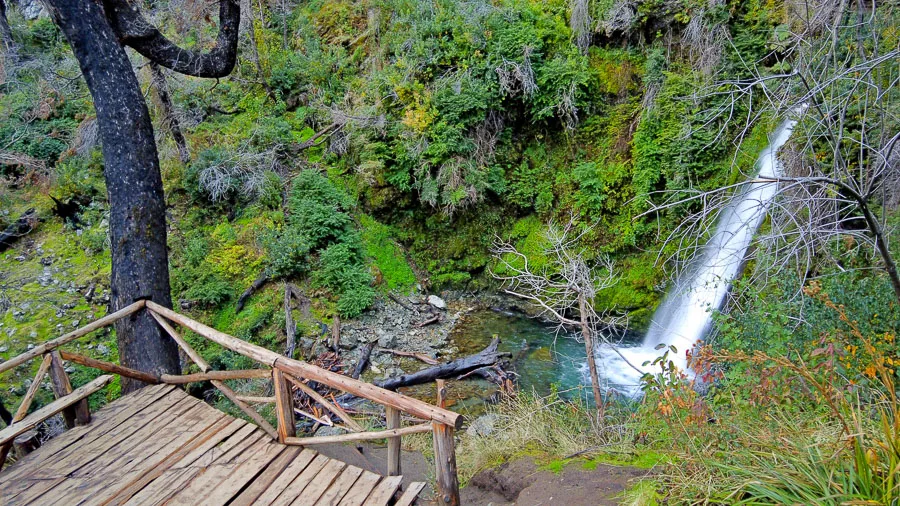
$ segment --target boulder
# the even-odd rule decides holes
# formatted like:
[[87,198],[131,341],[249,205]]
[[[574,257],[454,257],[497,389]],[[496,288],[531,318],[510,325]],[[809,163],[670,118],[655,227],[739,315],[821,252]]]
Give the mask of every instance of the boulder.
[[441,298],[435,295],[430,295],[427,299],[428,304],[438,309],[446,310],[447,306],[446,302]]
[[475,419],[467,429],[467,434],[472,437],[477,436],[488,436],[493,433],[500,418],[498,414],[486,414]]

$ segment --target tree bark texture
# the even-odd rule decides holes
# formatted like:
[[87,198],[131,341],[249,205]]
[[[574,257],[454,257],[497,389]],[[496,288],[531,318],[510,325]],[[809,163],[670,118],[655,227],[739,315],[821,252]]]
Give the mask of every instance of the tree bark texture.
[[[120,309],[141,298],[147,298],[167,307],[171,307],[166,235],[164,194],[152,124],[138,81],[127,55],[98,2],[74,0],[46,0],[51,14],[69,41],[92,95],[98,119],[104,162],[104,171],[110,206],[111,255],[112,259],[111,282],[114,310]],[[116,322],[120,361],[123,366],[155,374],[179,372],[178,348],[147,312],[141,312]],[[122,377],[123,394],[139,388],[144,384]]]

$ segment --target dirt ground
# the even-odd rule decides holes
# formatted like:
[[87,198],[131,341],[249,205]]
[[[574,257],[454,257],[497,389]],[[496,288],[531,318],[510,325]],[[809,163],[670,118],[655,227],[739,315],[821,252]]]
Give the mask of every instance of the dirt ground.
[[[594,469],[586,470],[576,462],[567,466],[559,473],[542,470],[529,458],[514,461],[478,473],[460,493],[463,506],[546,506],[553,505],[576,506],[602,506],[619,504],[617,497],[649,474],[649,470],[623,466],[599,465]],[[350,464],[382,474],[386,474],[386,451],[384,447],[369,445],[324,445],[315,449],[328,456],[338,458]],[[404,488],[412,481],[430,482],[433,474],[430,463],[419,453],[404,451],[401,460]],[[430,497],[433,492],[430,486],[420,495],[424,499]],[[421,499],[418,504],[433,504]]]
[[522,506],[537,506],[554,505],[579,506],[617,505],[620,494],[648,475],[649,470],[622,466],[600,465],[590,470],[584,469],[577,463],[570,464],[558,473],[542,470],[530,459],[520,459],[477,474],[461,492],[463,505]]

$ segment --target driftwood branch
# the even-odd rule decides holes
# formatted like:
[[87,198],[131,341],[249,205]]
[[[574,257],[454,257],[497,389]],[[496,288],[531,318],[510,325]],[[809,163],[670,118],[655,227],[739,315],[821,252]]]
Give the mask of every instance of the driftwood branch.
[[379,349],[376,351],[388,353],[398,356],[409,357],[417,359],[427,364],[432,365],[438,365],[440,362],[432,358],[422,354],[418,353],[395,350],[384,348],[377,348]]
[[361,351],[360,357],[351,375],[352,379],[358,379],[368,365],[371,353],[375,346],[375,342],[372,342],[363,347]]
[[236,307],[236,313],[239,313],[244,307],[248,299],[269,280],[268,275],[264,270],[243,293],[239,298]]
[[502,353],[497,351],[500,340],[495,337],[488,347],[476,354],[454,360],[446,363],[433,366],[417,372],[398,376],[375,382],[375,385],[385,389],[394,390],[401,387],[410,386],[432,382],[438,379],[452,378],[460,376],[477,369],[496,364],[509,355],[508,353]]

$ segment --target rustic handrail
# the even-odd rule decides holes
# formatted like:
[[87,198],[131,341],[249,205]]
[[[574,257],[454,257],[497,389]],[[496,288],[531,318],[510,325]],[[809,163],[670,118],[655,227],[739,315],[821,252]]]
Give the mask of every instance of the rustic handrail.
[[0,373],[4,372],[29,361],[38,356],[42,355],[91,332],[109,325],[125,316],[129,315],[138,311],[145,306],[145,300],[140,300],[128,306],[60,337],[40,345],[1,364],[0,365]]
[[289,358],[267,349],[244,341],[214,329],[151,301],[146,301],[147,308],[172,321],[190,329],[200,335],[226,348],[270,367],[278,369],[293,376],[312,380],[333,388],[401,410],[422,419],[442,423],[457,429],[461,428],[464,418],[459,414],[422,401],[323,369],[308,363]]
[[[337,442],[388,439],[388,475],[400,474],[400,436],[408,434],[432,431],[434,438],[437,489],[443,504],[459,505],[459,496],[453,434],[464,422],[461,415],[437,406],[287,357],[231,336],[150,301],[141,300],[0,364],[0,374],[42,355],[44,359],[36,377],[35,384],[50,370],[57,400],[26,417],[35,386],[26,395],[17,412],[17,420],[0,433],[0,468],[4,463],[10,437],[60,411],[65,411],[67,425],[73,426],[76,417],[80,423],[87,423],[90,417],[85,398],[108,383],[113,376],[102,376],[73,392],[62,367],[62,359],[89,367],[150,383],[182,384],[200,381],[209,381],[272,438],[284,443],[303,446]],[[66,344],[143,309],[147,309],[162,328],[200,369],[201,373],[181,375],[147,373],[112,363],[56,349]],[[311,415],[293,407],[292,385],[309,396],[344,421],[351,432],[345,435],[295,438],[294,412],[316,419]],[[297,378],[309,380],[384,405],[387,430],[367,432],[336,403],[330,402]],[[168,321],[182,325],[209,340],[271,368],[236,371],[215,371],[175,330]],[[274,398],[241,397],[225,384],[224,379],[270,378],[276,386]],[[274,427],[245,402],[275,401],[278,427]],[[425,420],[424,424],[400,427],[400,412]]]

